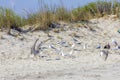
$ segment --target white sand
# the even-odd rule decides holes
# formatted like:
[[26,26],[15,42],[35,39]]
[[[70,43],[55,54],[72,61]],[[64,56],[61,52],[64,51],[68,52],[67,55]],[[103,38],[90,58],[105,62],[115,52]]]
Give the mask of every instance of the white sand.
[[[35,60],[34,59],[30,57],[30,51],[31,47],[37,38],[39,38],[39,42],[48,39],[47,35],[42,31],[24,34],[23,35],[25,39],[20,41],[21,37],[16,38],[6,34],[4,32],[0,32],[0,36],[1,34],[2,38],[0,41],[0,80],[119,80],[120,78],[120,68],[119,70],[120,64],[120,50],[108,50],[111,52],[108,56],[108,58],[105,62],[100,56],[100,50],[95,48],[99,42],[100,43],[102,44],[102,48],[108,41],[111,45],[111,40],[112,38],[116,40],[120,45],[120,35],[117,31],[120,27],[120,21],[118,20],[112,20],[100,18],[97,24],[92,24],[92,26],[96,31],[97,32],[93,32],[85,28],[80,28],[76,27],[72,29],[70,29],[66,31],[62,31],[59,33],[55,33],[52,31],[50,31],[50,35],[54,36],[51,40],[45,43],[44,46],[47,47],[51,44],[52,44],[58,48],[61,46],[56,43],[61,41],[61,38],[69,44],[73,43],[72,37],[69,35],[76,34],[80,36],[81,37],[77,38],[76,38],[81,44],[76,45],[74,48],[80,50],[78,51],[74,51],[74,52],[71,56],[73,57],[64,57],[60,55],[54,50],[49,48],[43,51],[40,55],[46,57],[40,57],[39,59]],[[63,52],[67,54],[70,50],[70,47],[62,47]],[[84,44],[87,44],[86,49],[82,49]],[[95,20],[91,20],[93,23],[97,22],[96,18]],[[59,59],[61,60],[56,60]]]

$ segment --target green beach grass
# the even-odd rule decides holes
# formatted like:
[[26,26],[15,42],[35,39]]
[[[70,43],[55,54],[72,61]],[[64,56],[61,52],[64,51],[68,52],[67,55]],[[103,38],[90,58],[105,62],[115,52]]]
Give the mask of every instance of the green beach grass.
[[101,0],[94,2],[88,3],[88,4],[81,7],[79,7],[74,9],[68,10],[61,2],[61,6],[57,6],[51,7],[44,3],[44,0],[38,0],[40,1],[40,5],[41,5],[39,10],[35,13],[31,13],[26,11],[24,11],[28,14],[24,16],[27,16],[27,18],[21,17],[18,15],[11,9],[0,7],[0,26],[1,30],[3,28],[11,28],[9,27],[14,26],[21,27],[25,25],[30,25],[39,24],[39,26],[35,29],[40,30],[44,30],[48,29],[49,25],[51,25],[52,22],[57,22],[61,21],[68,22],[74,21],[89,20],[89,19],[102,17],[106,15],[111,15],[111,14],[119,16],[120,10],[120,2],[116,1],[118,0],[111,1],[113,2],[104,0],[100,1]]

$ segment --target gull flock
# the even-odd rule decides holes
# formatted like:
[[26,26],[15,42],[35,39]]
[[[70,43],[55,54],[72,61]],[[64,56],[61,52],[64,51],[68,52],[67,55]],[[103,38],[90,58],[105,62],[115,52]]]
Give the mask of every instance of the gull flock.
[[[71,57],[74,53],[74,52],[76,49],[75,48],[77,44],[79,48],[80,44],[81,46],[81,42],[80,42],[75,38],[73,36],[72,40],[72,44],[69,44],[69,42],[63,40],[59,42],[55,43],[55,41],[53,45],[53,43],[51,43],[45,47],[42,47],[46,42],[52,39],[53,38],[50,38],[46,40],[42,41],[37,45],[37,43],[39,40],[40,39],[36,39],[32,47],[31,48],[31,55],[32,55],[36,58],[40,57],[40,55],[44,52],[41,52],[45,50],[43,49],[50,49],[54,50],[56,54],[61,56],[64,57]],[[105,61],[106,61],[110,52],[109,50],[111,49],[115,50],[120,49],[120,47],[117,42],[117,40],[116,42],[113,38],[111,41],[111,46],[110,43],[106,43],[108,44],[102,46],[99,42],[98,45],[97,44],[96,49],[99,49],[101,58]],[[87,50],[87,43],[84,43],[83,46],[82,50],[83,48],[83,50]],[[63,48],[64,50],[65,48],[69,48],[70,49],[69,52],[64,52]],[[60,45],[58,46],[56,48],[56,45]]]

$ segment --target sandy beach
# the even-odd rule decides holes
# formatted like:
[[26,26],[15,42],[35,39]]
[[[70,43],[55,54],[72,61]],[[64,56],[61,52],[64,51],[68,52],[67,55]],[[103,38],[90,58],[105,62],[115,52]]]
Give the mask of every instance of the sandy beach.
[[[110,47],[112,48],[108,50],[109,52],[108,57],[106,61],[103,60],[100,55],[100,50],[103,49],[104,45],[108,43],[112,46],[111,42],[113,38],[115,40],[119,43],[117,44],[120,45],[120,33],[116,32],[120,29],[120,20],[112,18],[101,18],[97,19],[93,19],[89,21],[91,22],[86,25],[88,26],[82,25],[85,27],[81,27],[79,22],[77,23],[66,23],[60,28],[56,28],[49,31],[49,36],[45,33],[47,32],[41,31],[29,32],[25,34],[21,34],[20,36],[16,37],[9,35],[4,32],[0,32],[0,37],[1,35],[0,42],[0,80],[119,80],[120,78],[120,68],[119,70],[120,64],[120,49],[116,49],[115,50],[113,46]],[[31,55],[31,48],[33,45],[36,39],[39,39],[38,43],[39,43],[47,39],[50,39],[42,45],[43,49],[39,54],[37,58],[35,59],[33,55]],[[75,46],[72,54],[70,54],[71,48],[75,43]],[[50,48],[50,45],[56,47],[59,51],[57,51],[54,49]],[[101,44],[101,49],[96,49],[96,48],[99,43]],[[60,50],[62,52],[66,55],[64,57],[60,54]],[[64,43],[65,44],[60,44],[60,43]],[[75,42],[73,38],[75,38]]]

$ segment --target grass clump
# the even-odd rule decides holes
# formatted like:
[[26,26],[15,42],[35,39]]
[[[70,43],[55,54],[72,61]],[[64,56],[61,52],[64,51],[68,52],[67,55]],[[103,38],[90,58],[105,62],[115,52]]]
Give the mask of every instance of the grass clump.
[[82,7],[77,8],[72,10],[72,19],[75,21],[83,20],[87,20],[95,17],[95,16],[97,12],[96,3],[94,1],[93,3],[89,3],[89,4]]
[[39,0],[41,1],[40,5],[41,5],[38,12],[36,13],[30,14],[32,13],[28,13],[27,24],[31,24],[32,25],[37,24],[36,30],[41,30],[39,29],[44,30],[48,29],[53,22],[56,23],[60,21],[70,21],[71,17],[71,15],[69,11],[63,6],[59,6],[58,8],[58,6],[50,7],[46,4],[42,1],[44,0]]
[[36,30],[41,30],[39,29],[43,30],[47,29],[52,22],[54,21],[53,18],[54,16],[51,12],[47,6],[45,8],[44,6],[44,10],[43,8],[40,12],[39,10],[37,13],[30,14],[32,13],[28,13],[26,23],[31,25],[35,25],[33,24],[37,25]]
[[88,20],[92,18],[101,17],[103,17],[105,15],[109,15],[114,14],[118,15],[119,12],[120,14],[119,10],[120,12],[120,3],[116,1],[112,2],[108,1],[104,0],[106,1],[103,0],[103,1],[92,2],[82,7],[77,8],[72,10],[72,16],[73,20],[77,21],[80,20]]
[[0,7],[0,28],[10,28],[12,26],[22,27],[25,23],[24,24],[24,19],[19,16],[20,15],[14,14],[16,13],[12,10],[7,8],[4,8]]
[[70,21],[71,19],[71,13],[70,15],[71,11],[67,10],[64,6],[60,6],[62,7],[58,7],[55,12],[56,18],[58,21]]

